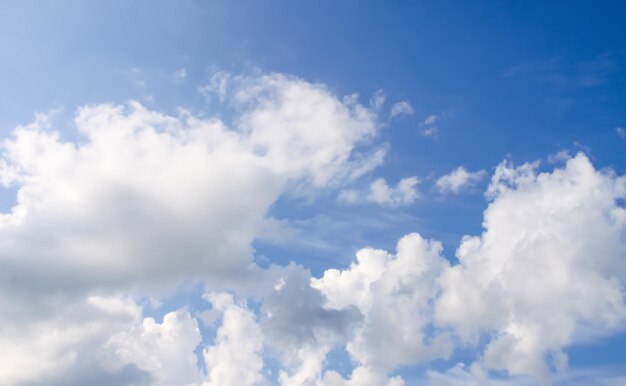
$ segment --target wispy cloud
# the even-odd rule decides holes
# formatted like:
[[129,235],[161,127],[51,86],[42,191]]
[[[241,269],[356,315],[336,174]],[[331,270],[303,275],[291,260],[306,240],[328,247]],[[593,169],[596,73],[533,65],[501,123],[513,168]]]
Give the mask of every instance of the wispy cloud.
[[616,64],[608,53],[604,53],[596,56],[589,60],[574,62],[569,62],[561,57],[555,57],[541,61],[530,61],[517,64],[510,67],[503,71],[501,75],[504,79],[516,76],[527,76],[540,83],[563,89],[572,89],[587,88],[599,86],[607,82],[612,71],[616,68]]
[[406,101],[402,101],[393,105],[391,109],[390,116],[392,118],[402,115],[410,115],[414,113],[414,111],[411,105]]

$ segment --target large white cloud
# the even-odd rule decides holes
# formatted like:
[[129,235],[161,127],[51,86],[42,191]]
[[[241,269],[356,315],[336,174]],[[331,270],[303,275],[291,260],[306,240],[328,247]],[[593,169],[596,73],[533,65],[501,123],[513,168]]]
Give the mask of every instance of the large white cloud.
[[148,110],[135,102],[127,106],[100,105],[81,108],[75,117],[80,136],[77,141],[66,141],[41,121],[15,129],[13,137],[4,141],[0,178],[4,185],[17,187],[17,204],[0,218],[0,260],[3,265],[1,284],[23,287],[19,292],[57,290],[102,287],[124,288],[132,284],[161,285],[195,277],[209,277],[213,280],[239,280],[252,261],[251,244],[259,232],[269,207],[289,186],[310,189],[325,186],[366,171],[363,158],[355,155],[355,146],[377,133],[376,117],[373,112],[353,102],[344,104],[324,87],[281,75],[239,78],[231,90],[232,102],[240,111],[231,128],[217,119],[200,119],[184,113],[176,117]]
[[322,278],[313,280],[313,286],[320,289],[327,296],[329,307],[340,308],[355,305],[364,316],[363,322],[357,327],[355,336],[347,345],[348,352],[358,363],[376,370],[390,371],[402,365],[410,365],[421,361],[447,357],[452,352],[452,342],[446,331],[438,331],[432,324],[432,304],[438,293],[436,280],[441,271],[448,266],[446,260],[441,257],[442,245],[438,242],[424,240],[419,234],[411,234],[402,238],[398,243],[396,256],[381,250],[363,249],[357,253],[357,261],[347,270],[327,270]]
[[[184,313],[170,314],[162,323],[143,321],[139,315],[130,315],[124,324],[115,324],[116,315],[100,313],[96,321],[108,327],[95,338],[83,339],[79,321],[91,308],[89,298],[129,291],[135,294],[157,295],[183,281],[206,280],[210,287],[237,287],[242,281],[255,286],[259,275],[265,275],[253,264],[251,243],[264,232],[269,207],[283,194],[313,194],[317,190],[332,187],[368,172],[383,160],[384,148],[370,150],[380,155],[373,163],[356,149],[377,134],[378,127],[376,112],[349,99],[345,103],[323,85],[308,83],[298,78],[275,74],[233,78],[219,91],[234,115],[227,123],[216,118],[200,118],[183,111],[177,117],[149,110],[134,101],[125,106],[104,104],[79,108],[74,121],[79,134],[55,130],[42,115],[31,125],[16,127],[11,137],[2,142],[1,184],[17,189],[16,202],[10,212],[0,215],[0,308],[0,345],[3,355],[20,365],[2,374],[8,384],[45,380],[49,384],[85,378],[88,369],[102,370],[123,385],[122,379],[168,384],[167,377],[158,357],[168,351],[181,353],[176,371],[186,374],[197,336],[192,327],[196,322]],[[123,347],[121,338],[108,343],[129,354],[116,369],[103,369],[93,350],[78,358],[71,349],[73,342],[103,345],[110,336],[124,337],[133,347]],[[168,334],[178,325],[188,333],[187,344],[175,350],[167,347]],[[205,351],[208,359],[214,351],[229,350],[223,346],[237,335],[225,325],[216,346]],[[214,369],[209,382],[224,382]],[[235,311],[227,309],[223,317],[229,320]],[[227,365],[209,361],[217,370]],[[58,330],[58,324],[67,324],[67,328]],[[54,336],[45,340],[46,330]]]
[[488,369],[505,370],[513,374],[530,374],[547,383],[551,370],[561,371],[567,367],[567,354],[562,350],[570,344],[623,328],[626,315],[624,300],[624,281],[626,277],[626,211],[622,205],[626,192],[626,177],[615,177],[611,171],[596,171],[586,156],[579,154],[561,168],[549,173],[536,173],[536,164],[526,164],[516,168],[504,162],[496,170],[488,190],[492,200],[485,212],[484,233],[479,237],[465,237],[457,251],[459,263],[446,271],[440,281],[444,292],[437,304],[437,320],[452,325],[460,336],[474,342],[483,331],[492,335],[484,353],[483,363]]

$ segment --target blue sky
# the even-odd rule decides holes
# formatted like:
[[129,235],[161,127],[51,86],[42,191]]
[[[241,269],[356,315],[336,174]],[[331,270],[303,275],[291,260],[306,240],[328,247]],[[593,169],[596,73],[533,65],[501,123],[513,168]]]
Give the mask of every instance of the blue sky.
[[[9,309],[0,334],[0,358],[14,358],[14,372],[0,373],[0,384],[33,385],[80,383],[177,385],[188,384],[376,385],[575,384],[617,384],[624,381],[626,253],[626,67],[624,2],[362,2],[109,1],[97,2],[62,1],[7,1],[0,10],[0,133],[3,139],[0,204],[3,212],[0,258],[8,269],[0,278],[0,303]],[[168,346],[168,330],[185,337],[180,346]],[[65,332],[50,341],[38,335],[57,328]],[[376,264],[380,250],[388,251],[382,266]],[[14,347],[42,351],[35,357]],[[391,325],[403,334],[384,335]]]

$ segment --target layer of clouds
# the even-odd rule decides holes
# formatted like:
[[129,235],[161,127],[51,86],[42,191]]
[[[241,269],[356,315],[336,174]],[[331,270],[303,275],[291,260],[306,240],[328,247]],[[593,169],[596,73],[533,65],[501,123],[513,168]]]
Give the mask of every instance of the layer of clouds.
[[486,175],[486,173],[483,169],[475,172],[470,172],[463,167],[459,167],[448,174],[440,177],[435,184],[435,188],[442,193],[459,193],[462,189],[474,186],[478,182],[482,180]]
[[[477,353],[474,363],[427,375],[434,384],[482,384],[496,371],[547,384],[568,370],[567,346],[621,331],[625,324],[624,284],[626,280],[626,178],[607,170],[596,170],[586,156],[580,153],[550,172],[539,173],[537,162],[516,166],[504,162],[496,168],[487,191],[488,202],[482,235],[464,237],[455,253],[459,261],[452,264],[443,255],[443,244],[414,233],[401,237],[394,252],[364,247],[348,267],[326,270],[319,278],[297,264],[261,269],[253,263],[251,243],[264,234],[269,207],[282,195],[311,198],[321,191],[336,191],[379,165],[388,150],[368,144],[379,130],[375,100],[370,108],[360,105],[355,97],[339,99],[324,86],[277,74],[240,77],[220,73],[204,92],[218,96],[236,111],[235,119],[199,118],[188,113],[172,116],[149,110],[134,102],[127,106],[99,105],[80,108],[75,119],[81,138],[68,142],[43,117],[30,125],[18,127],[3,144],[0,182],[18,190],[15,207],[0,216],[0,307],[0,384],[17,385],[49,384],[256,385],[403,385],[403,379],[393,372],[403,367],[450,357],[458,347],[474,347]],[[158,296],[185,281],[202,280],[209,289],[198,312],[183,308],[167,312],[161,320],[146,317],[135,296]],[[408,177],[391,186],[383,178],[374,181],[366,192],[343,190],[340,200],[398,206],[416,201],[418,177]],[[442,191],[457,192],[485,175],[460,168],[437,182]],[[354,366],[348,375],[328,370],[329,353],[335,349],[346,352]],[[269,362],[276,363],[277,374],[266,372]],[[242,288],[252,289],[251,299],[244,299]],[[211,332],[204,337],[198,320]]]

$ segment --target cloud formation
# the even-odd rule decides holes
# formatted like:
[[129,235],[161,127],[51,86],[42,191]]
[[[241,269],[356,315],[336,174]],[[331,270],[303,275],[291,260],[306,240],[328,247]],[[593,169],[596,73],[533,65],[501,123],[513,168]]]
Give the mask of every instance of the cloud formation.
[[[514,166],[504,161],[495,170],[488,188],[482,235],[463,237],[453,263],[444,257],[442,243],[413,232],[399,239],[395,252],[363,247],[349,266],[327,269],[317,276],[297,263],[261,268],[254,263],[252,242],[267,234],[270,207],[283,195],[314,200],[317,194],[340,194],[340,200],[394,206],[410,204],[417,199],[418,177],[406,177],[391,187],[383,177],[372,182],[366,191],[341,190],[383,162],[387,147],[370,143],[379,130],[376,102],[366,108],[353,97],[339,99],[324,86],[279,74],[240,77],[222,74],[206,92],[219,95],[234,111],[234,119],[200,118],[186,112],[173,116],[152,111],[134,102],[124,106],[104,104],[79,108],[75,121],[80,137],[73,141],[52,129],[45,117],[14,130],[13,136],[3,142],[0,182],[18,191],[14,207],[0,216],[0,307],[0,363],[0,384],[17,385],[49,384],[252,385],[266,384],[331,386],[404,385],[398,368],[450,358],[459,348],[473,347],[477,353],[472,362],[424,376],[431,384],[481,384],[495,372],[511,374],[517,380],[548,383],[568,368],[567,346],[621,331],[625,325],[624,284],[626,280],[626,178],[608,170],[596,170],[584,153],[576,155],[552,171],[540,172],[538,162]],[[206,291],[198,305],[165,311],[162,318],[146,317],[141,299],[173,292],[178,284],[201,282]],[[439,191],[455,193],[485,177],[485,171],[472,172],[459,168],[436,181]],[[348,355],[353,366],[345,373],[328,369],[332,350]]]

